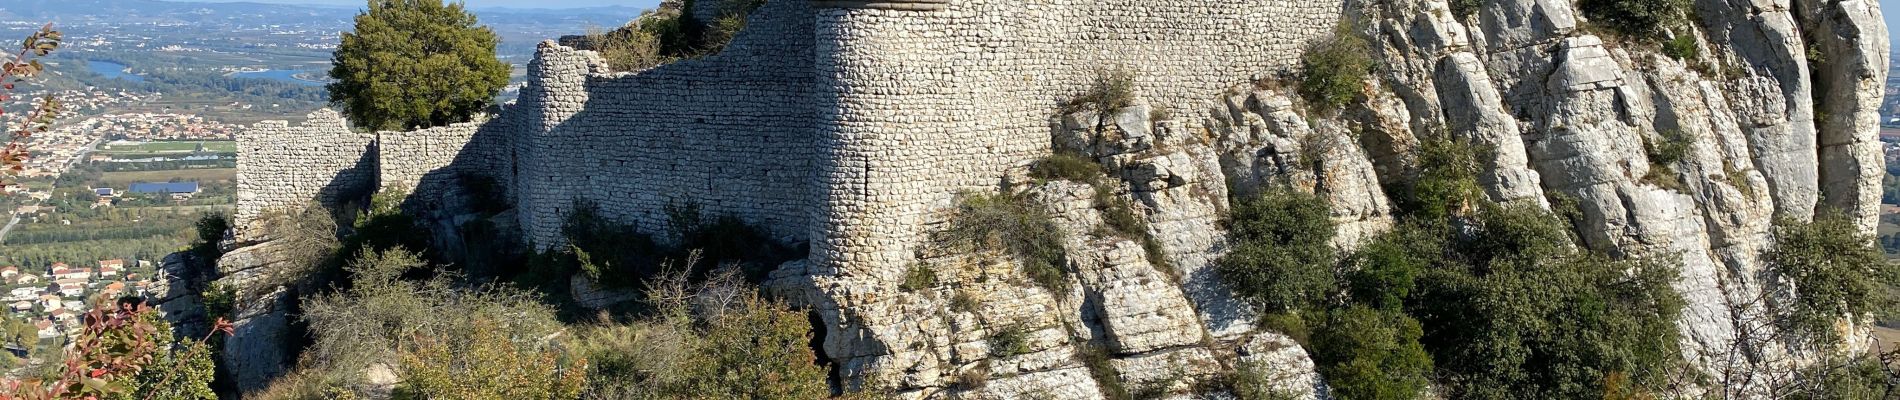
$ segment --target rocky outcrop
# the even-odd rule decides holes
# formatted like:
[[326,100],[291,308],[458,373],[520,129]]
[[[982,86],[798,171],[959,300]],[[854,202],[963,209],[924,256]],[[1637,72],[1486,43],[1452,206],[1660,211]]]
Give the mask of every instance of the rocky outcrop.
[[286,277],[308,269],[296,266],[308,261],[298,259],[308,249],[289,249],[281,242],[264,242],[240,246],[227,243],[222,246],[228,251],[211,260],[205,252],[187,251],[167,255],[157,278],[162,289],[149,294],[151,301],[167,320],[173,324],[177,333],[186,337],[202,337],[208,332],[213,321],[221,317],[231,323],[233,330],[218,353],[228,380],[241,392],[260,390],[273,379],[283,374],[294,360],[296,349],[291,344],[303,338],[294,337],[290,327],[294,317],[295,295]]
[[[1260,366],[1281,391],[1309,399],[1322,395],[1323,387],[1304,351],[1288,337],[1252,326],[1257,314],[1235,299],[1210,267],[1226,246],[1219,222],[1228,206],[1230,182],[1238,190],[1255,191],[1274,185],[1314,192],[1330,200],[1343,233],[1336,245],[1346,248],[1391,226],[1390,210],[1369,157],[1352,141],[1343,122],[1326,119],[1310,127],[1284,92],[1261,90],[1222,99],[1202,116],[1215,135],[1189,135],[1181,120],[1155,119],[1146,105],[1135,105],[1104,115],[1086,111],[1065,115],[1053,122],[1055,148],[1097,161],[1109,174],[1103,182],[1045,181],[1028,177],[1025,165],[1006,177],[1004,187],[1047,209],[1067,238],[1063,246],[1072,289],[1056,293],[1031,283],[1014,260],[1000,254],[966,255],[931,249],[912,268],[931,268],[941,279],[938,286],[915,293],[893,288],[824,288],[890,294],[870,303],[832,306],[798,261],[776,272],[768,288],[867,330],[841,339],[827,332],[827,357],[845,360],[840,367],[847,376],[864,376],[862,384],[897,388],[909,395],[931,397],[944,392],[979,398],[1009,398],[1045,393],[1061,398],[1098,398],[1105,387],[1092,377],[1116,377],[1123,389],[1189,393],[1199,383],[1231,372],[1243,364]],[[1137,217],[1146,222],[1147,232],[1115,232],[1105,221],[1115,201],[1128,201]],[[987,339],[1001,329],[1026,330],[1031,352],[999,355]],[[975,387],[959,380],[971,373],[1009,378]],[[1079,351],[1103,351],[1108,362],[1092,364]],[[980,304],[973,309],[956,309],[965,301]]]
[[[1392,68],[1385,74],[1421,126],[1439,127],[1497,150],[1484,186],[1496,200],[1528,198],[1574,205],[1582,217],[1578,232],[1587,246],[1615,255],[1679,257],[1682,273],[1676,287],[1689,303],[1681,320],[1685,357],[1705,372],[1721,377],[1739,367],[1720,360],[1746,348],[1773,360],[1773,343],[1748,343],[1744,326],[1759,310],[1763,272],[1759,255],[1770,245],[1769,222],[1776,218],[1809,219],[1820,209],[1837,209],[1870,223],[1880,162],[1871,143],[1875,134],[1867,108],[1876,105],[1887,68],[1884,27],[1869,17],[1879,12],[1865,2],[1844,2],[1791,11],[1788,2],[1698,2],[1693,23],[1670,28],[1670,35],[1694,41],[1697,50],[1680,60],[1662,54],[1645,42],[1607,39],[1577,28],[1585,17],[1565,2],[1507,1],[1484,7],[1459,30],[1456,21],[1417,17],[1417,10],[1441,9],[1435,0],[1390,2],[1369,7],[1366,19],[1383,22],[1370,32]],[[1680,137],[1689,150],[1675,165],[1653,159],[1646,146]],[[1753,389],[1730,387],[1739,394]]]
[[[1106,345],[1120,378],[1148,383],[1154,359],[1189,379],[1210,369],[1229,368],[1278,336],[1251,325],[1253,314],[1225,289],[1209,268],[1226,246],[1218,223],[1230,197],[1277,186],[1312,192],[1328,200],[1340,230],[1335,245],[1345,250],[1393,225],[1383,183],[1406,180],[1420,137],[1443,133],[1486,149],[1479,183],[1492,200],[1574,210],[1582,246],[1620,257],[1670,257],[1681,261],[1676,288],[1688,303],[1680,321],[1684,356],[1700,373],[1724,377],[1790,361],[1789,354],[1753,327],[1767,285],[1760,256],[1771,244],[1770,223],[1778,218],[1804,220],[1834,208],[1870,224],[1880,166],[1871,117],[1887,67],[1885,34],[1870,3],[1844,2],[1791,10],[1787,3],[1764,3],[1751,7],[1697,5],[1699,21],[1666,31],[1694,43],[1697,50],[1678,58],[1662,54],[1653,42],[1607,38],[1582,28],[1589,18],[1566,1],[1503,1],[1458,18],[1439,0],[1403,0],[1365,5],[1358,20],[1383,67],[1366,87],[1362,101],[1334,114],[1307,109],[1277,85],[1242,82],[1182,119],[1149,110],[1183,110],[1182,104],[1137,105],[1102,116],[1088,110],[1057,117],[1052,149],[1089,155],[1111,171],[1116,195],[1133,200],[1165,259],[1139,261],[1136,242],[1082,234],[1068,245],[1082,301],[1075,305],[1059,294],[1044,297],[1027,287],[999,291],[1038,313],[1059,311],[1073,342]],[[894,316],[863,318],[891,307],[881,302],[836,304],[839,293],[881,293],[889,289],[861,282],[840,287],[796,282],[801,264],[778,275],[787,289],[846,323],[833,327],[844,376],[891,377],[882,383],[923,393],[955,387],[942,381],[913,379],[927,361],[884,364],[898,354],[935,350],[894,344],[886,333],[949,329]],[[1005,177],[1050,207],[1069,232],[1093,232],[1100,224],[1087,185],[1031,181]],[[1310,378],[1310,364],[1295,346],[1281,346],[1276,368]],[[1679,160],[1657,159],[1656,147],[1676,143],[1686,149]],[[1052,389],[1070,381],[1049,366],[1042,384]],[[1048,366],[1065,354],[1058,345],[1038,360]],[[1148,269],[1164,265],[1174,280],[1160,281]],[[1736,385],[1721,389],[1745,396],[1760,388]],[[985,311],[985,316],[1023,313],[1014,309]],[[1297,384],[1314,396],[1319,385]],[[1016,385],[1039,375],[1017,374]],[[1754,361],[1731,362],[1746,351]]]

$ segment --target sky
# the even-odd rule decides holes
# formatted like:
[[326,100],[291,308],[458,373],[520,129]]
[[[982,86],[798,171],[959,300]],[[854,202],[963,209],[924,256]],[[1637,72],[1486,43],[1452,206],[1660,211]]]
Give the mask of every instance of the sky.
[[1900,43],[1900,41],[1893,38],[1900,38],[1900,28],[1895,28],[1900,26],[1900,0],[1880,0],[1880,5],[1883,12],[1883,16],[1888,27],[1890,39],[1890,46],[1896,43]]
[[[463,0],[471,7],[555,8],[571,8],[622,5],[639,8],[649,8],[658,4],[660,0]],[[1890,42],[1900,44],[1900,30],[1893,27],[1900,27],[1900,0],[1879,0],[1886,21],[1889,28]],[[243,1],[282,4],[304,4],[350,6],[360,6],[366,2],[363,0],[194,0],[220,2]]]
[[[610,6],[618,5],[639,8],[650,8],[656,6],[661,0],[463,0],[470,8],[497,7],[526,8],[572,8]],[[332,6],[362,6],[367,2],[363,0],[189,0],[207,2],[247,2],[281,4],[323,5]],[[1881,0],[1885,1],[1900,1],[1900,0]]]

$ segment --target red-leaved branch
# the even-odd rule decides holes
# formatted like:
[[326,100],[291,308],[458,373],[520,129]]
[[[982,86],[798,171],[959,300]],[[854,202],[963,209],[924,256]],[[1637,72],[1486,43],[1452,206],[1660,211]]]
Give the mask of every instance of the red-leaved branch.
[[[62,36],[49,22],[23,40],[17,52],[12,54],[0,64],[0,105],[4,105],[13,99],[17,85],[42,74],[46,69],[40,59],[50,54],[59,47]],[[50,93],[34,102],[17,128],[9,127],[9,141],[0,154],[0,168],[4,168],[6,177],[0,183],[7,185],[13,184],[12,178],[23,172],[30,153],[27,142],[35,134],[48,131],[61,108],[60,101]],[[0,118],[8,112],[0,106]]]

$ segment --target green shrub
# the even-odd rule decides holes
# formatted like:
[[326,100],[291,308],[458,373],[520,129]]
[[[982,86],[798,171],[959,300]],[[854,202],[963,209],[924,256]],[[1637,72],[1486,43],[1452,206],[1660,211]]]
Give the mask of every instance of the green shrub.
[[468,316],[469,320],[445,330],[418,335],[411,346],[398,349],[401,369],[401,381],[395,388],[395,398],[410,399],[573,399],[580,395],[586,376],[585,361],[566,357],[558,350],[539,342],[539,337],[519,336],[507,322],[492,320],[493,316]]
[[1449,5],[1454,15],[1460,18],[1469,18],[1475,14],[1483,4],[1482,0],[1450,0]]
[[194,251],[207,258],[215,258],[221,255],[218,245],[223,239],[226,233],[231,227],[227,216],[215,213],[206,213],[194,225],[197,240],[193,245]]
[[949,306],[951,310],[955,312],[975,312],[981,305],[981,301],[974,293],[968,290],[959,290],[951,297]]
[[742,281],[733,269],[720,269],[700,283],[691,283],[684,272],[669,272],[648,285],[646,297],[658,300],[655,314],[624,324],[605,319],[578,329],[576,339],[566,344],[590,363],[585,399],[806,399],[827,397],[826,372],[813,351],[812,326],[804,313],[758,295],[755,287]]
[[748,283],[762,283],[769,273],[783,263],[804,256],[794,249],[784,245],[762,228],[747,223],[736,216],[726,215],[708,218],[702,216],[697,205],[690,203],[670,204],[666,207],[669,217],[669,232],[676,241],[663,254],[662,260],[682,260],[696,250],[705,263],[689,265],[695,279],[703,278],[713,268],[734,265],[739,268],[741,275]]
[[1311,105],[1319,110],[1338,110],[1356,100],[1363,93],[1363,86],[1370,78],[1373,66],[1373,58],[1365,40],[1351,31],[1343,21],[1331,36],[1316,43],[1304,53],[1302,60],[1302,78],[1300,84],[1300,95]]
[[199,295],[205,310],[205,315],[207,319],[223,318],[235,320],[236,293],[234,288],[222,283],[214,283]]
[[[1133,203],[1128,199],[1118,195],[1106,184],[1097,184],[1092,200],[1093,206],[1100,214],[1103,220],[1104,227],[1108,228],[1114,235],[1146,243],[1154,241],[1149,231],[1146,222],[1137,215]],[[1166,260],[1156,260],[1157,265]]]
[[1728,183],[1739,191],[1745,196],[1752,198],[1755,194],[1753,186],[1750,185],[1745,172],[1735,166],[1733,162],[1725,158],[1723,161],[1723,176]]
[[950,218],[949,228],[933,233],[933,240],[941,245],[956,246],[971,250],[988,248],[1005,250],[1020,262],[1026,275],[1040,286],[1058,294],[1067,294],[1070,285],[1065,268],[1066,260],[1062,243],[1065,233],[1055,224],[1047,211],[1021,195],[966,193],[960,197],[959,203]]
[[1813,364],[1795,371],[1794,382],[1782,397],[1791,400],[1870,399],[1890,400],[1900,396],[1900,370],[1885,364],[1895,357],[1900,357],[1900,352],[1890,352],[1883,355],[1864,354],[1844,358],[1831,356]]
[[[169,324],[162,319],[157,312],[145,312],[136,317],[155,328],[152,332],[167,333],[155,335],[148,339],[158,351],[146,354],[150,359],[143,360],[145,367],[126,379],[114,381],[113,385],[126,389],[103,397],[112,400],[152,399],[169,400],[208,400],[217,398],[211,387],[216,374],[211,348],[206,343],[193,340],[176,340],[169,334],[172,330]],[[113,338],[106,341],[124,346],[134,346],[130,341],[119,342],[125,338]]]
[[[404,276],[412,271],[432,269],[415,254],[399,249],[366,252],[349,263],[350,288],[340,292],[309,297],[304,300],[302,317],[309,325],[314,341],[303,353],[303,364],[320,370],[343,371],[360,371],[375,362],[390,361],[397,349],[414,349],[420,339],[455,332],[468,333],[487,328],[471,325],[479,320],[502,325],[492,326],[518,338],[541,338],[559,330],[553,310],[541,303],[535,294],[503,286],[460,290],[452,278],[443,273],[422,281],[405,280]],[[492,368],[509,368],[503,364]]]
[[1478,215],[1473,239],[1454,243],[1450,253],[1461,257],[1425,271],[1406,309],[1424,325],[1423,344],[1432,355],[1451,397],[1477,399],[1574,398],[1602,396],[1602,383],[1612,374],[1626,374],[1638,389],[1657,390],[1680,361],[1676,323],[1683,301],[1670,285],[1676,275],[1670,260],[1617,260],[1576,250],[1562,221],[1535,206],[1521,205],[1509,207],[1490,206]]
[[236,288],[244,292],[266,293],[273,286],[306,282],[311,282],[326,286],[333,278],[341,275],[343,260],[349,255],[339,255],[342,245],[338,237],[338,226],[335,218],[330,211],[319,205],[312,203],[294,211],[268,212],[262,219],[262,231],[282,250],[283,268],[265,279],[258,280],[246,288]]
[[1417,279],[1428,269],[1442,262],[1441,249],[1448,244],[1439,232],[1415,223],[1408,223],[1367,242],[1350,257],[1350,263],[1354,268],[1345,274],[1345,281],[1354,302],[1385,310],[1399,310],[1415,288]]
[[1417,158],[1417,168],[1412,179],[1408,182],[1397,183],[1392,191],[1397,194],[1393,199],[1401,215],[1425,223],[1442,223],[1448,218],[1467,209],[1477,201],[1484,199],[1484,193],[1478,184],[1477,177],[1485,152],[1467,141],[1453,138],[1447,131],[1421,137]]
[[593,33],[589,34],[589,42],[613,71],[639,71],[668,63],[673,60],[662,54],[661,36],[655,32],[662,24],[677,23],[671,20],[664,22],[644,16],[630,23],[627,27],[609,32]]
[[1065,180],[1084,183],[1099,184],[1104,177],[1102,167],[1095,161],[1081,155],[1063,152],[1059,152],[1038,160],[1031,165],[1030,172],[1031,177],[1044,180]]
[[1663,43],[1662,51],[1666,55],[1679,60],[1693,60],[1699,57],[1699,49],[1695,36],[1685,32],[1679,34],[1674,38]]
[[1240,296],[1270,312],[1297,310],[1319,305],[1337,287],[1333,267],[1335,255],[1330,241],[1336,233],[1328,205],[1316,196],[1277,188],[1250,199],[1241,199],[1231,212],[1228,229],[1234,243],[1232,251],[1215,261],[1216,272]]
[[495,56],[495,48],[499,40],[492,30],[478,25],[474,15],[465,11],[461,3],[447,3],[436,0],[376,0],[355,17],[355,31],[343,33],[341,42],[334,54],[330,76],[337,80],[328,86],[331,102],[340,105],[349,120],[359,127],[374,130],[400,130],[441,126],[465,121],[491,104],[497,94],[508,82],[510,67]]
[[697,204],[689,203],[670,203],[665,209],[668,219],[663,233],[671,242],[664,245],[651,234],[629,224],[618,223],[603,215],[594,203],[581,201],[575,203],[562,229],[568,245],[560,250],[537,255],[535,265],[514,275],[516,281],[548,291],[561,291],[569,275],[580,272],[606,286],[621,288],[639,287],[657,277],[669,266],[685,268],[693,279],[703,279],[716,267],[735,264],[749,282],[762,282],[771,269],[795,256],[795,250],[780,243],[764,231],[731,216],[704,218]]
[[935,272],[928,266],[920,263],[911,265],[905,274],[904,281],[900,284],[899,288],[904,291],[909,292],[915,292],[925,290],[935,286],[939,280]]
[[1626,36],[1643,40],[1656,40],[1663,36],[1665,28],[1677,26],[1686,22],[1685,14],[1688,10],[1689,2],[1685,0],[1580,0],[1577,5],[1583,13],[1596,24],[1604,26]]
[[1360,306],[1333,310],[1312,340],[1313,359],[1318,369],[1338,398],[1354,400],[1407,400],[1415,398],[1427,387],[1433,372],[1432,361],[1418,342],[1423,330],[1417,321],[1395,310],[1382,310]]
[[1265,329],[1285,335],[1303,346],[1310,345],[1312,333],[1311,325],[1305,318],[1310,315],[1323,317],[1324,309],[1318,310],[1307,310],[1303,313],[1287,312],[1278,312],[1263,314],[1259,319],[1258,324]]
[[1833,326],[1846,316],[1864,316],[1892,308],[1896,303],[1893,287],[1900,279],[1900,269],[1886,259],[1882,251],[1873,246],[1873,238],[1862,233],[1853,221],[1840,213],[1829,210],[1821,213],[1810,224],[1783,218],[1776,222],[1773,246],[1765,256],[1769,269],[1791,285],[1791,301],[1776,302],[1777,325],[1796,341],[1822,345],[1833,345],[1843,339]]
[[1085,110],[1093,111],[1105,115],[1134,104],[1135,97],[1134,90],[1137,77],[1134,71],[1124,68],[1097,69],[1095,79],[1090,89],[1067,104],[1062,111],[1069,113]]
[[[588,41],[613,70],[620,71],[640,71],[680,60],[700,57],[720,52],[747,26],[749,14],[764,4],[764,0],[687,0],[682,10],[676,11],[653,10],[643,14],[626,25],[609,32],[590,34]],[[700,7],[712,7],[716,9],[713,21],[701,21],[694,17],[694,9]]]
[[733,310],[704,318],[709,328],[701,332],[703,342],[698,345],[699,353],[687,358],[680,367],[686,377],[669,398],[737,399],[788,400],[826,398],[831,392],[826,382],[827,371],[818,364],[810,342],[812,327],[803,314],[777,302],[764,299],[754,294],[744,294]]
[[1240,400],[1290,400],[1304,398],[1299,395],[1281,388],[1276,384],[1284,377],[1269,376],[1272,367],[1261,361],[1248,362],[1244,361],[1237,364],[1235,370],[1226,380],[1233,394]]
[[1578,253],[1567,223],[1550,212],[1534,206],[1521,204],[1503,206],[1487,203],[1478,208],[1473,223],[1477,230],[1455,250],[1481,274],[1502,270],[1514,269]]
[[1019,325],[1012,324],[994,328],[987,340],[988,346],[993,357],[1009,357],[1028,353],[1032,351],[1029,341],[1027,328]]
[[1649,163],[1661,163],[1661,165],[1670,165],[1670,163],[1679,163],[1689,156],[1689,144],[1695,143],[1695,138],[1675,129],[1666,129],[1653,138],[1645,138],[1644,143],[1645,154],[1649,155]]
[[1654,138],[1644,137],[1645,152],[1648,159],[1650,168],[1647,174],[1643,177],[1643,181],[1668,189],[1682,191],[1688,189],[1676,172],[1675,165],[1687,157],[1692,139],[1683,132],[1678,130],[1662,130]]

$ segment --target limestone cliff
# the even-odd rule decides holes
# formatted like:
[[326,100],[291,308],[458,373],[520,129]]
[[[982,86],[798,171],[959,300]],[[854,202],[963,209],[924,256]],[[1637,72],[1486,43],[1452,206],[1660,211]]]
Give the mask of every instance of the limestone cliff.
[[[1873,125],[1887,67],[1886,36],[1874,3],[1849,0],[1801,10],[1786,2],[1696,2],[1693,28],[1669,33],[1693,41],[1700,51],[1678,60],[1640,42],[1607,40],[1591,31],[1578,9],[1563,1],[1488,2],[1471,17],[1457,18],[1445,2],[1398,0],[1347,6],[1345,14],[1372,41],[1382,65],[1362,102],[1336,117],[1316,117],[1284,92],[1240,84],[1199,104],[1176,97],[1166,75],[1180,71],[1129,60],[1131,66],[1157,76],[1139,86],[1151,103],[1105,116],[1070,114],[1052,126],[1057,146],[1080,150],[1118,173],[1120,194],[1137,200],[1153,235],[1165,244],[1167,260],[1144,259],[1127,240],[1097,239],[1069,244],[1079,284],[1074,294],[1043,296],[1025,288],[976,290],[1008,300],[973,313],[941,313],[952,289],[915,294],[891,290],[907,262],[876,261],[870,280],[808,262],[780,270],[788,292],[805,293],[829,321],[827,351],[851,377],[926,394],[944,389],[958,372],[980,365],[1010,378],[982,389],[1003,398],[1046,390],[1068,399],[1097,396],[1071,351],[1078,342],[1107,343],[1121,377],[1137,384],[1207,374],[1246,358],[1297,351],[1283,337],[1251,327],[1248,308],[1236,303],[1207,267],[1223,248],[1218,222],[1229,192],[1285,180],[1331,201],[1343,248],[1391,226],[1390,206],[1379,182],[1402,179],[1419,136],[1442,130],[1494,150],[1481,181],[1487,193],[1499,202],[1531,202],[1548,207],[1556,198],[1573,199],[1582,216],[1579,233],[1586,246],[1616,256],[1679,256],[1682,274],[1675,286],[1689,303],[1681,321],[1685,358],[1710,376],[1727,376],[1763,366],[1727,359],[1746,338],[1764,286],[1761,260],[1773,217],[1811,218],[1819,206],[1845,210],[1870,229],[1880,166]],[[1092,232],[1101,221],[1087,206],[1091,192],[1058,183],[1023,188],[1051,206],[1071,232]],[[1035,354],[985,361],[982,337],[1000,321],[1024,321],[1037,329]],[[1644,146],[1666,134],[1685,136],[1690,152],[1671,177],[1685,184],[1664,186],[1653,181]],[[1292,387],[1312,383],[1310,364],[1304,360],[1274,365]],[[1750,343],[1766,363],[1787,362],[1771,344]],[[1162,263],[1178,269],[1178,281],[1156,271]],[[1177,117],[1150,118],[1149,108],[1164,110]],[[1743,386],[1726,388],[1739,394],[1759,389]]]
[[[964,396],[1099,398],[1106,373],[1136,385],[1186,390],[1198,381],[1244,365],[1265,366],[1281,388],[1311,399],[1326,392],[1303,350],[1285,336],[1253,326],[1255,312],[1235,298],[1209,267],[1229,246],[1220,223],[1231,195],[1282,184],[1329,200],[1343,250],[1393,226],[1393,206],[1381,183],[1404,179],[1421,137],[1441,131],[1491,149],[1479,181],[1490,198],[1504,203],[1576,204],[1582,245],[1617,257],[1671,255],[1681,260],[1683,358],[1714,376],[1757,366],[1728,362],[1765,285],[1761,259],[1773,217],[1811,219],[1820,208],[1844,210],[1871,232],[1882,165],[1875,130],[1888,61],[1886,30],[1873,1],[1694,0],[1692,23],[1665,33],[1697,50],[1672,58],[1648,42],[1601,36],[1573,3],[1565,0],[1494,0],[1460,18],[1444,0],[1389,0],[1373,2],[904,0],[844,1],[771,0],[724,53],[635,73],[608,73],[592,52],[543,43],[520,102],[481,122],[427,132],[367,135],[274,123],[239,137],[248,158],[261,152],[346,155],[299,163],[240,163],[241,182],[292,176],[298,181],[240,184],[240,209],[250,214],[348,198],[339,188],[405,187],[435,205],[453,176],[489,177],[514,207],[514,226],[538,249],[558,244],[560,220],[576,200],[600,203],[605,217],[642,226],[661,226],[663,204],[685,199],[766,227],[787,243],[810,243],[810,255],[773,271],[766,289],[815,311],[827,356],[842,387],[888,388],[911,398],[944,396],[974,375],[988,382]],[[1033,198],[1065,232],[1067,292],[1032,284],[1009,256],[951,251],[929,241],[961,193],[1002,191]],[[1297,72],[1300,55],[1343,20],[1369,41],[1380,65],[1356,102],[1335,115],[1308,109],[1290,91],[1261,83]],[[1105,67],[1134,70],[1136,104],[1107,112],[1063,112]],[[1111,172],[1103,186],[1028,178],[1029,163],[1059,150],[1085,155]],[[1109,217],[1096,204],[1127,200],[1147,231],[1137,235],[1098,235]],[[1653,173],[1643,143],[1682,137],[1688,152],[1675,168]],[[925,287],[899,288],[916,267],[940,277]],[[1021,347],[999,352],[991,340],[1004,330],[1020,334]],[[1783,362],[1774,346],[1762,346],[1763,362]],[[340,171],[337,176],[305,177],[308,171]]]

